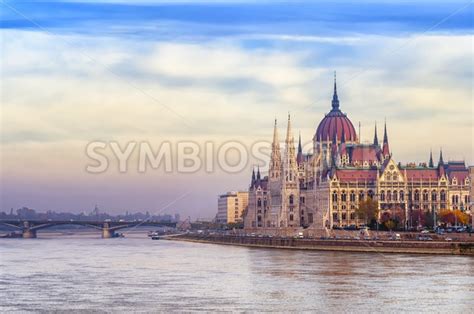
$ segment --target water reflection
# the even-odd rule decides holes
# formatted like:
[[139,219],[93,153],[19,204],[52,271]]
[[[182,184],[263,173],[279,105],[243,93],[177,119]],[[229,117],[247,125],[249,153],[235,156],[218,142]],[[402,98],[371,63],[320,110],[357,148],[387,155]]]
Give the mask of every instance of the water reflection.
[[4,302],[0,306],[2,311],[45,310],[108,311],[192,311],[196,310],[215,311],[338,311],[362,312],[389,311],[445,311],[450,312],[471,311],[473,305],[474,261],[471,257],[447,256],[383,255],[377,254],[257,249],[238,247],[151,240],[145,238],[103,239],[72,237],[66,238],[23,240],[0,240],[0,287]]

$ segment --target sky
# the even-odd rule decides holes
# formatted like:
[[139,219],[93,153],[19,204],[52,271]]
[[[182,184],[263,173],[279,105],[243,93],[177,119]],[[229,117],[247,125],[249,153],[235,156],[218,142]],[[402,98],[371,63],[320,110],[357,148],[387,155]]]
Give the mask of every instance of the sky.
[[[398,162],[426,162],[431,148],[436,161],[441,147],[445,160],[465,160],[471,166],[474,162],[473,137],[473,5],[471,1],[137,1],[44,1],[5,1],[1,10],[1,165],[1,210],[7,211],[25,206],[43,211],[91,212],[96,204],[103,210],[112,213],[147,210],[151,213],[177,213],[194,218],[213,218],[217,209],[217,196],[228,191],[247,189],[252,167],[259,164],[266,173],[266,158],[251,158],[241,172],[229,173],[217,165],[210,171],[203,168],[191,173],[150,169],[144,172],[137,171],[138,151],[133,150],[127,171],[121,173],[109,143],[116,142],[123,147],[131,142],[148,143],[155,151],[165,142],[171,143],[173,159],[179,142],[192,142],[203,148],[209,141],[217,148],[228,142],[238,142],[248,149],[258,142],[271,142],[274,120],[278,119],[280,140],[285,133],[287,114],[291,113],[294,136],[301,135],[305,151],[311,151],[311,141],[319,122],[330,109],[334,70],[337,74],[340,105],[357,129],[360,121],[362,142],[372,140],[375,121],[379,126],[379,139],[385,119],[393,158]],[[107,144],[104,152],[110,159],[109,167],[103,173],[90,173],[86,167],[94,162],[86,153],[88,145],[96,140]]]

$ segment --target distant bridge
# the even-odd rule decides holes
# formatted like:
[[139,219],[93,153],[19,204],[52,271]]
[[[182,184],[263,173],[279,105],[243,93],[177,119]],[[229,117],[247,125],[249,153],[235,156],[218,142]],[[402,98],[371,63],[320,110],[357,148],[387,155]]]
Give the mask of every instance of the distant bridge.
[[73,220],[63,221],[39,220],[0,220],[0,224],[14,228],[18,230],[21,230],[23,238],[36,238],[37,230],[43,229],[59,225],[78,225],[97,229],[102,231],[102,238],[111,238],[116,237],[115,231],[121,229],[135,227],[139,225],[144,226],[176,227],[176,223],[166,222],[142,221],[77,221]]

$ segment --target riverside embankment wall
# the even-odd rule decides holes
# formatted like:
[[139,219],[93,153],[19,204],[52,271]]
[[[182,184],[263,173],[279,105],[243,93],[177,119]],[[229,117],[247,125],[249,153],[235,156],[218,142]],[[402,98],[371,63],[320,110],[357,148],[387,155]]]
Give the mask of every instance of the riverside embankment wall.
[[339,251],[358,252],[387,253],[431,254],[467,255],[474,256],[474,242],[454,242],[422,241],[385,241],[363,240],[299,239],[284,237],[257,237],[222,235],[180,235],[168,239],[194,242],[244,246],[251,247],[291,249],[310,250]]

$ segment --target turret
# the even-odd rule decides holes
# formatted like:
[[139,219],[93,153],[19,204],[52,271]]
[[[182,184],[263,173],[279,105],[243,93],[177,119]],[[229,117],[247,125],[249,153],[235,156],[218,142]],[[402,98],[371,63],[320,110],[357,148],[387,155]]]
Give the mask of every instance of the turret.
[[384,158],[388,158],[390,156],[390,152],[389,148],[388,139],[386,123],[385,121],[384,127],[384,131],[383,146],[382,151]]
[[291,182],[297,180],[297,166],[295,153],[294,140],[291,127],[291,118],[288,114],[288,118],[287,133],[285,143],[286,147],[285,148],[285,153],[283,165],[285,173],[285,180]]
[[343,129],[342,135],[340,147],[339,154],[341,160],[341,164],[344,165],[346,165],[348,161],[347,158],[347,150],[345,138],[345,133]]
[[269,180],[278,180],[281,176],[281,166],[282,168],[281,160],[281,156],[280,145],[278,135],[277,125],[277,121],[275,118],[272,147],[271,157],[269,169]]
[[334,89],[332,103],[332,109],[335,110],[339,111],[339,101],[337,93],[336,76],[336,72],[334,72]]
[[433,168],[434,166],[432,152],[431,148],[430,150],[429,165],[430,168]]
[[379,145],[378,140],[377,129],[377,125],[375,121],[375,125],[374,138],[373,144],[376,146],[378,146]]
[[444,165],[442,150],[443,149],[440,149],[440,153],[439,157],[438,166],[443,165]]
[[439,176],[444,176],[445,174],[444,162],[443,160],[442,149],[440,149],[440,154],[438,164],[438,168]]
[[255,180],[256,182],[255,171],[253,167],[252,171],[252,175],[250,187],[252,190],[255,186]]
[[302,143],[301,145],[301,132],[299,135],[298,147],[297,154],[297,161],[298,165],[301,165],[303,162]]

